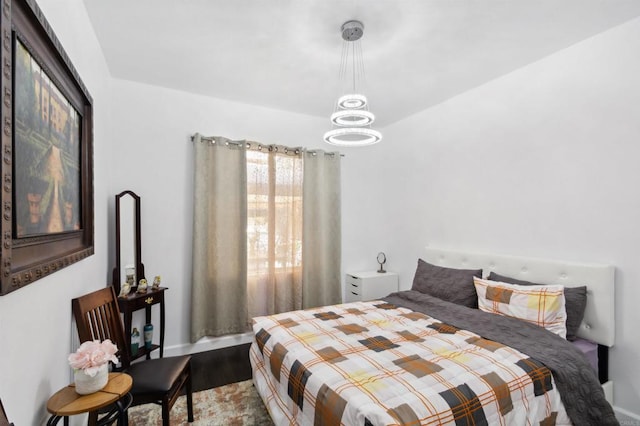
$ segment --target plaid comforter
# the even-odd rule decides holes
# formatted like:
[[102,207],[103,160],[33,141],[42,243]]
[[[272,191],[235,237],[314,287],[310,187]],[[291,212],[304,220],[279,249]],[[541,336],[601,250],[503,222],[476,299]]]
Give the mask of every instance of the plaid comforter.
[[514,349],[444,323],[427,315],[380,301],[352,303],[254,318],[253,327],[255,338],[250,354],[256,385],[276,424],[327,425],[434,425],[446,424],[467,425],[550,425],[571,424],[557,392],[551,372],[541,363]]

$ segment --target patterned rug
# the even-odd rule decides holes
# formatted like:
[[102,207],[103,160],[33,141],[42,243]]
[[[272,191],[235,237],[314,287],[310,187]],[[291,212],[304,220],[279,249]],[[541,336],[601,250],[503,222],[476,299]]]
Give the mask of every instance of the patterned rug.
[[[170,413],[170,425],[212,426],[217,425],[231,426],[254,425],[273,425],[269,415],[251,380],[241,382],[193,393],[194,423],[187,423],[186,397],[182,396],[177,400]],[[129,426],[150,426],[162,424],[161,413],[161,406],[154,404],[148,404],[129,408]]]

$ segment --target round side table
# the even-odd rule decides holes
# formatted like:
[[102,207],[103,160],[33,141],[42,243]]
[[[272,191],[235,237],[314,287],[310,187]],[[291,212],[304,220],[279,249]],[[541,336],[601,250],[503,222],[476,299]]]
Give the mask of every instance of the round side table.
[[68,416],[85,413],[90,413],[90,421],[93,414],[97,420],[97,410],[108,406],[114,403],[114,408],[96,424],[110,424],[113,420],[118,419],[118,424],[127,424],[126,418],[128,409],[133,399],[129,391],[132,386],[132,377],[124,373],[110,373],[107,385],[101,390],[91,394],[85,395],[81,395],[75,392],[75,385],[71,384],[61,389],[49,398],[47,405],[47,410],[52,414],[47,423],[48,426],[56,425],[61,418],[64,418],[64,424],[68,426]]

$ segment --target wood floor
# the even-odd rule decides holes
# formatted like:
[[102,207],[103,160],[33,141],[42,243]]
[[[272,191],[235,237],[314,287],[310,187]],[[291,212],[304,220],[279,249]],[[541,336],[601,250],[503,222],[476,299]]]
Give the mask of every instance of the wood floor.
[[228,384],[247,380],[252,377],[249,355],[250,343],[235,346],[209,351],[192,354],[192,377],[193,391],[195,392]]

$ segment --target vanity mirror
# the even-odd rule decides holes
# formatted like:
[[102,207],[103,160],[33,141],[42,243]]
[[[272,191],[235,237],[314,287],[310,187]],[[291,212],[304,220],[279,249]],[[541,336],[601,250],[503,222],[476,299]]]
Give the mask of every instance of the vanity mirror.
[[132,191],[126,190],[115,196],[116,258],[116,263],[113,272],[113,285],[117,295],[120,294],[123,283],[128,283],[132,292],[134,292],[138,282],[145,277],[144,272],[144,267],[141,257],[141,242],[140,197]]
[[[146,281],[145,273],[141,255],[141,208],[140,197],[128,189],[115,196],[116,263],[114,268],[112,285],[118,298],[118,306],[124,320],[124,328],[126,336],[132,336],[132,346],[138,345],[135,351],[129,346],[125,348],[125,353],[130,361],[141,357],[151,358],[151,353],[159,348],[159,357],[163,358],[165,313],[165,307],[164,303],[166,287],[160,287],[159,276],[156,285],[147,287],[143,291],[141,287]],[[155,323],[156,337],[152,339],[150,333],[144,346],[140,340],[140,335],[132,334],[134,312],[144,310],[144,323],[136,324],[141,331],[144,327],[154,329],[152,319],[152,306],[157,306],[160,312],[159,323]]]

